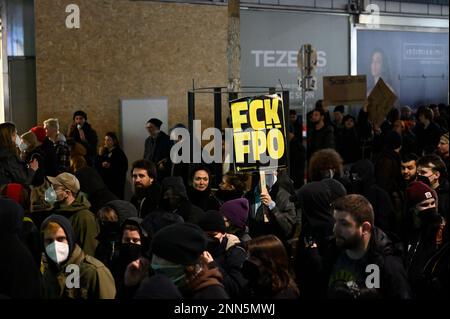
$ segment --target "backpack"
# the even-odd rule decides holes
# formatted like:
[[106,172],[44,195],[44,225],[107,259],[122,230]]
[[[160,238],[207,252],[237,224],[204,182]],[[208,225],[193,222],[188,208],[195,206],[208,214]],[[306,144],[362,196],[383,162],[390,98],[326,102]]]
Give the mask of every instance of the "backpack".
[[37,186],[30,186],[31,191],[30,192],[30,201],[31,203],[30,208],[30,212],[32,213],[36,212],[49,211],[53,209],[54,205],[45,201],[45,192],[51,185],[51,184],[46,177],[41,185]]

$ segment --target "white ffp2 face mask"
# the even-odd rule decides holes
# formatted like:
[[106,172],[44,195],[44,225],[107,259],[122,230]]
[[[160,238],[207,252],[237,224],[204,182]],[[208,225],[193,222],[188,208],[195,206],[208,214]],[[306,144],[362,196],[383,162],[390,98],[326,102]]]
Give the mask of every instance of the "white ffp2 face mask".
[[28,145],[26,143],[22,142],[19,144],[19,148],[21,152],[23,152],[27,151],[28,147]]
[[50,244],[46,246],[46,252],[49,258],[55,262],[55,263],[59,264],[67,260],[67,259],[69,255],[69,245],[66,243],[61,242],[57,241],[55,241]]
[[19,147],[21,143],[21,139],[18,134],[16,134],[15,143],[17,147]]

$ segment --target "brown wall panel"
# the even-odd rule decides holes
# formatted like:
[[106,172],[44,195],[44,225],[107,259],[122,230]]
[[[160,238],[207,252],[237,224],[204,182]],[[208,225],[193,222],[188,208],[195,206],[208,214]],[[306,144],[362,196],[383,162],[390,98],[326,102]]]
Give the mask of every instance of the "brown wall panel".
[[[158,96],[167,96],[169,103],[169,127],[179,122],[187,124],[187,92],[192,86],[192,78],[198,86],[225,85],[227,80],[226,50],[227,28],[227,8],[223,6],[191,5],[119,0],[40,0],[35,2],[36,26],[36,55],[38,122],[50,117],[59,117],[63,131],[68,126],[75,110],[82,109],[88,113],[88,120],[98,132],[100,140],[106,131],[113,130],[119,132],[119,99]],[[196,113],[204,128],[213,124],[213,96],[196,98]],[[68,29],[65,25],[67,14],[64,9],[73,2],[80,7],[80,29]],[[146,134],[144,124],[147,119],[143,119],[143,134]]]

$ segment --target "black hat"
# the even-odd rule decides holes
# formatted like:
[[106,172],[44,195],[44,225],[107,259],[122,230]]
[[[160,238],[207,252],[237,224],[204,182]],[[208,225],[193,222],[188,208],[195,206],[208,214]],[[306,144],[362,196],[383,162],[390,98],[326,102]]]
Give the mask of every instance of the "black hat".
[[157,210],[149,214],[145,217],[142,223],[142,227],[148,234],[151,237],[163,228],[176,223],[183,223],[184,221],[182,217],[178,214],[173,212],[169,212]]
[[339,105],[334,108],[334,112],[337,112],[344,113],[344,105]]
[[399,148],[402,144],[402,138],[400,134],[399,134],[395,131],[391,131],[387,133],[384,140],[385,140],[385,145],[386,149],[390,150],[394,150]]
[[218,211],[210,210],[205,213],[205,214],[200,220],[198,224],[204,231],[220,232],[224,233],[226,232],[226,228],[224,219],[223,215],[219,212]]
[[163,228],[155,234],[152,243],[152,253],[157,256],[177,264],[184,265],[195,264],[201,255],[206,250],[207,244],[207,238],[203,231],[196,225],[188,223],[175,223],[175,224],[167,226]]
[[75,112],[74,112],[73,116],[73,120],[74,120],[76,116],[82,116],[87,122],[87,115],[84,111],[80,110],[79,110]]
[[162,121],[156,118],[151,118],[151,119],[147,121],[147,123],[151,123],[157,127],[160,128],[162,124]]
[[50,222],[54,222],[58,224],[64,230],[69,247],[69,255],[72,253],[75,246],[75,238],[73,228],[70,221],[65,217],[61,215],[53,214],[51,215],[45,219],[41,225],[41,234],[43,231]]

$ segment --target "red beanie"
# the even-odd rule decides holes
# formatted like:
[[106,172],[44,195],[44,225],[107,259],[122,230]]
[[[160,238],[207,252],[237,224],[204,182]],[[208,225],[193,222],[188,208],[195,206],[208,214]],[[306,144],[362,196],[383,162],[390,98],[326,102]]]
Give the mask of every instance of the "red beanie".
[[410,207],[414,206],[419,203],[430,198],[435,198],[433,199],[437,200],[437,195],[435,191],[427,185],[424,183],[419,181],[415,181],[410,184],[406,190],[406,197],[409,208]]
[[22,195],[23,185],[16,183],[11,183],[7,184],[7,186],[5,196],[13,200],[19,204],[22,204]]
[[31,132],[32,132],[36,135],[37,139],[40,143],[43,143],[46,137],[46,132],[44,128],[45,127],[38,126],[34,126],[36,127],[31,128]]

